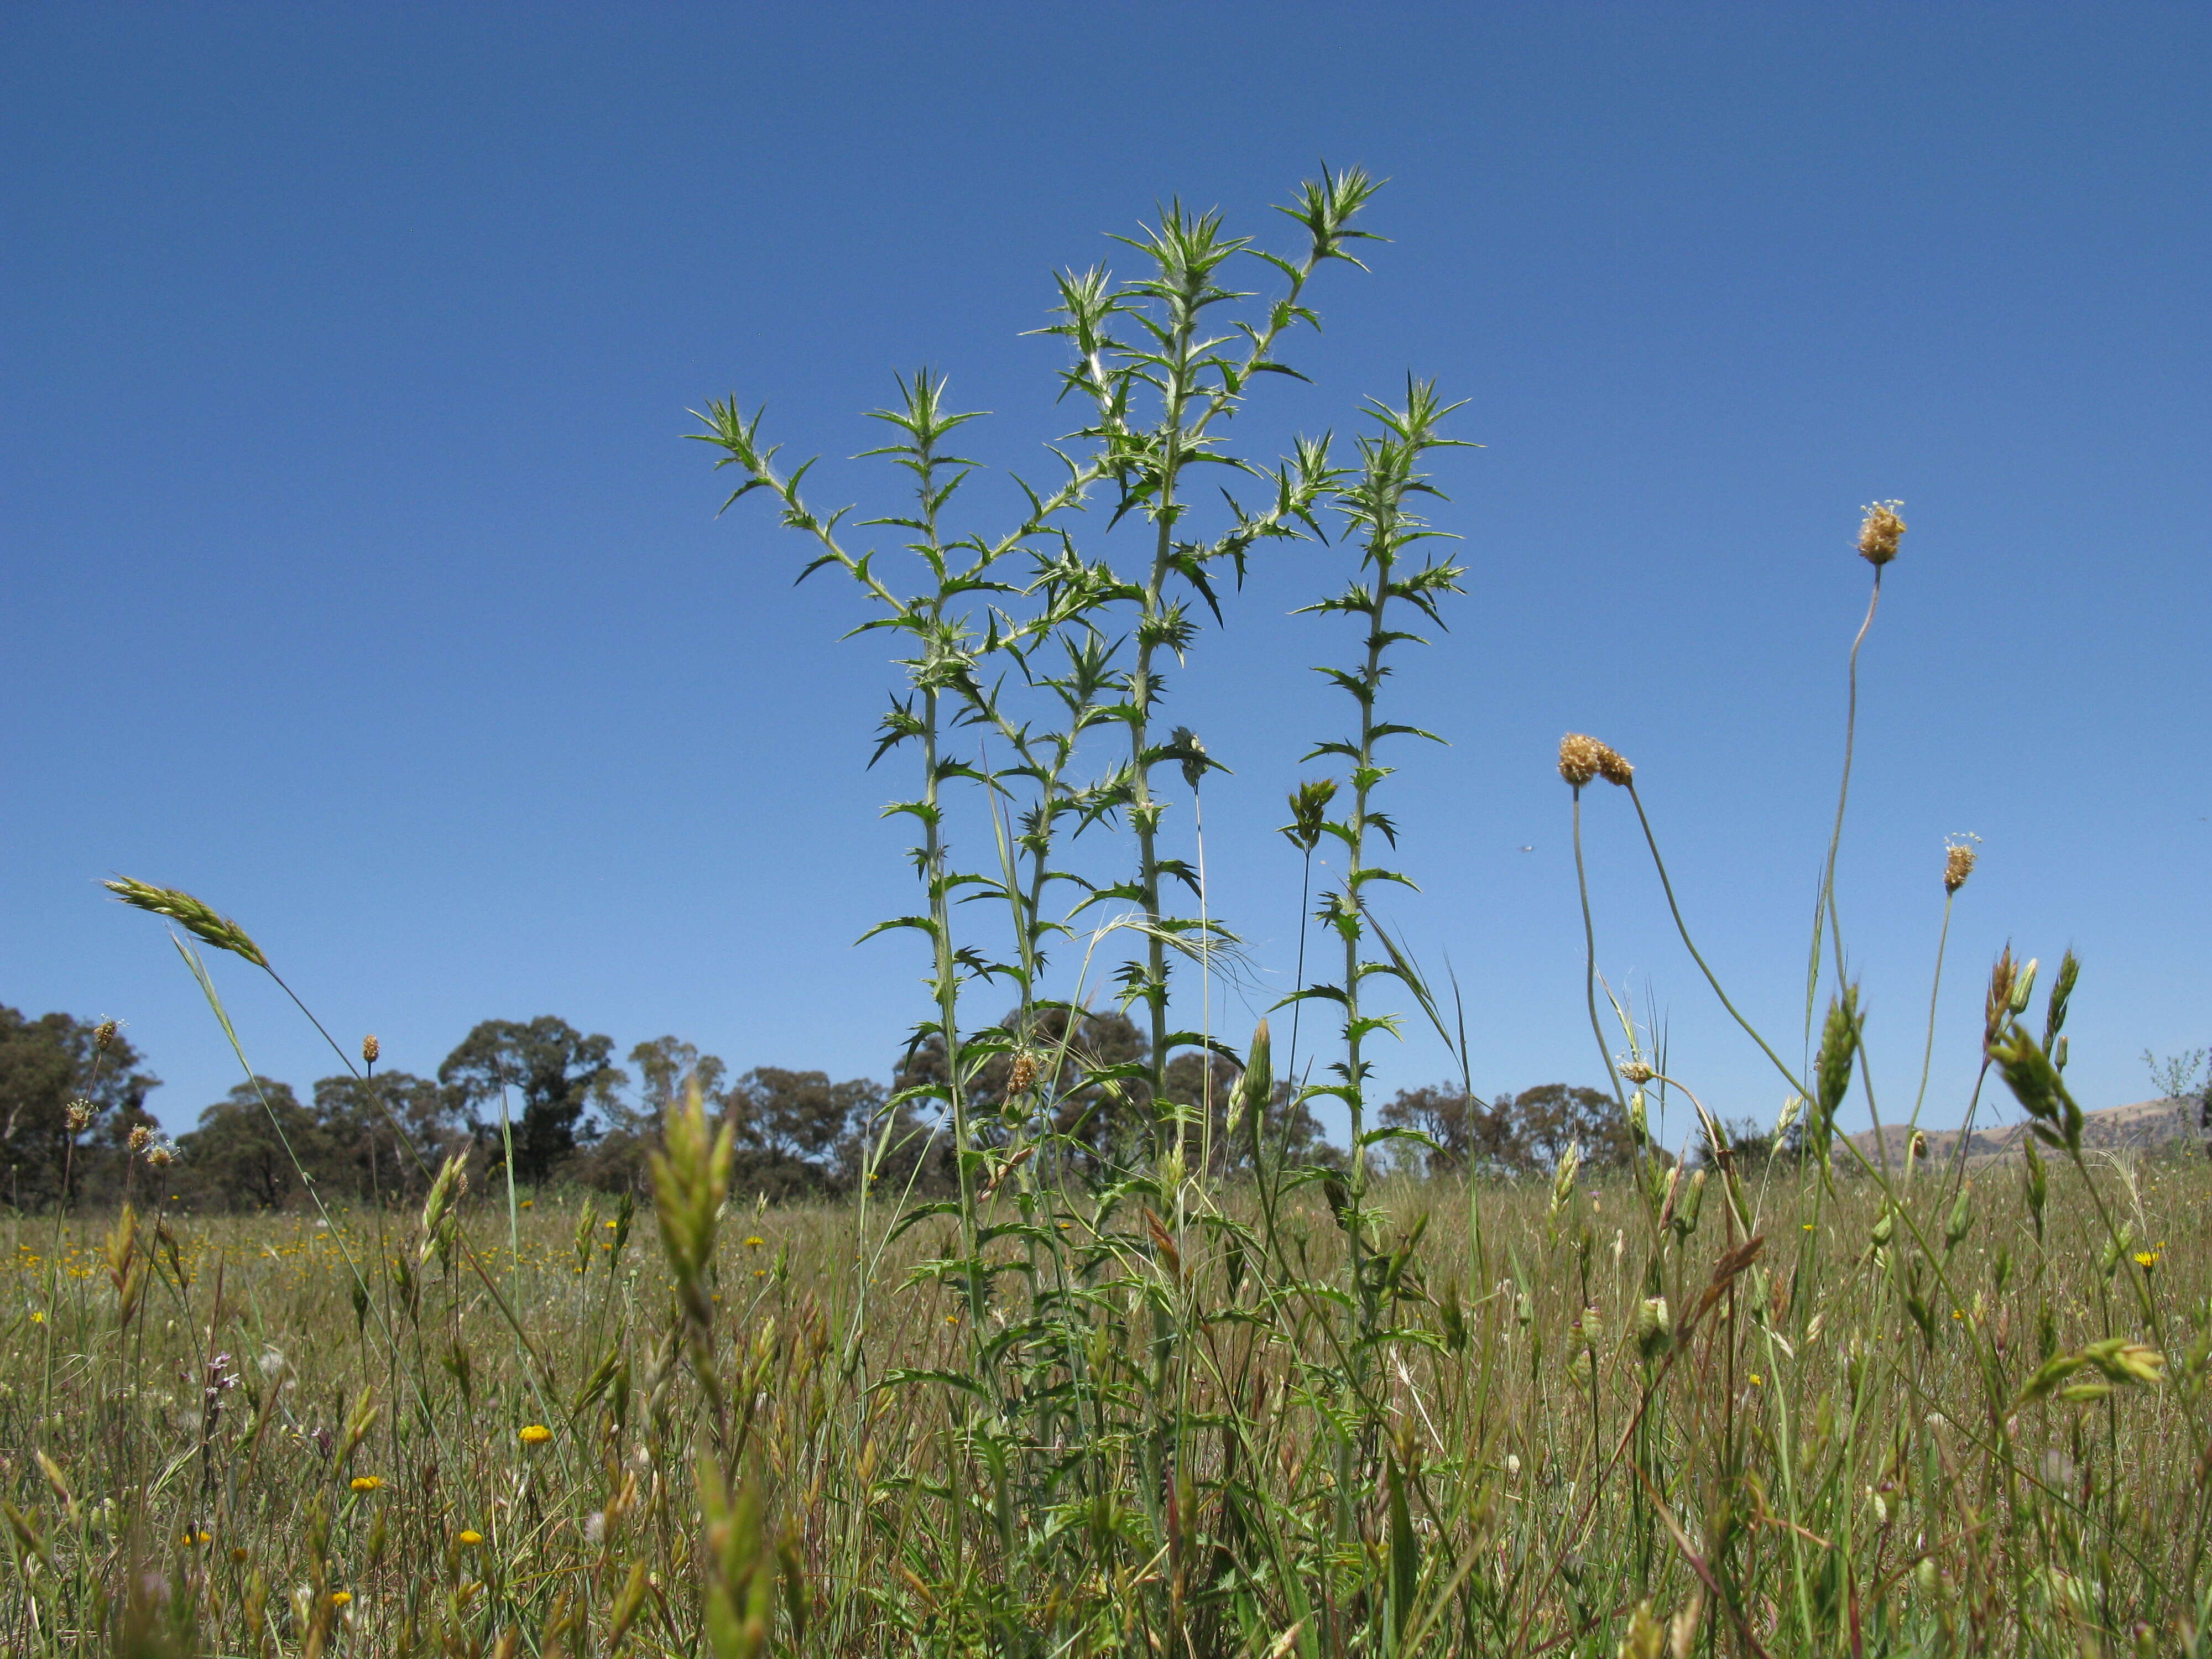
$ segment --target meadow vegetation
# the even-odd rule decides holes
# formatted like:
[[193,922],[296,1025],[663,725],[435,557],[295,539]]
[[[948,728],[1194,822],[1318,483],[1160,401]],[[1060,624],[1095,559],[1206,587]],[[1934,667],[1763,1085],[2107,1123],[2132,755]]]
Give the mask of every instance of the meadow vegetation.
[[[1917,1155],[1915,1102],[1898,1158],[1836,1132],[1873,1077],[1833,881],[1848,807],[1858,659],[1905,527],[1893,501],[1866,508],[1857,534],[1873,589],[1847,664],[1854,708],[1796,1035],[1741,1027],[1790,1099],[1771,1126],[1721,1122],[1598,974],[1598,921],[1585,901],[1585,1008],[1607,1085],[1476,1100],[1464,1012],[1389,921],[1415,865],[1390,809],[1392,778],[1433,739],[1393,698],[1392,668],[1460,594],[1430,472],[1453,408],[1421,380],[1368,409],[1350,445],[1304,438],[1277,461],[1238,453],[1234,418],[1315,318],[1312,288],[1355,265],[1374,182],[1353,170],[1304,185],[1279,254],[1175,204],[1126,244],[1136,276],[1066,272],[1051,325],[1078,428],[989,531],[943,378],[918,372],[878,417],[908,496],[876,520],[822,508],[735,399],[710,404],[701,436],[855,594],[907,678],[882,719],[876,762],[906,765],[915,904],[877,931],[913,941],[926,971],[921,1012],[891,1088],[847,1107],[848,1194],[777,1205],[740,1157],[747,1121],[696,1062],[669,1069],[659,1127],[636,1126],[650,1200],[551,1181],[559,1147],[428,1142],[374,1087],[374,1048],[332,1048],[409,1178],[349,1202],[307,1181],[283,1216],[184,1216],[171,1209],[166,1144],[124,1138],[119,1207],[15,1214],[0,1421],[12,1564],[0,1621],[23,1653],[1172,1656],[2212,1655],[2204,1165],[2092,1153],[2065,1078],[2067,1011],[2081,969],[1999,958],[1984,994],[1974,1113],[2001,1087],[2033,1129],[2019,1159],[1974,1170]],[[1316,738],[1286,807],[1305,875],[1292,987],[1249,1036],[1215,1026],[1259,974],[1208,896],[1202,801],[1218,759],[1169,692],[1252,559],[1284,538],[1328,539],[1344,581],[1310,607],[1345,721]],[[188,893],[118,878],[118,897],[167,919],[278,1146],[291,1141],[217,994],[204,948],[276,973],[246,931]],[[1601,740],[1571,733],[1556,757],[1577,852],[1584,810],[1632,811],[1706,989],[1737,1011],[1677,899],[1633,766]],[[1447,1045],[1457,1079],[1381,1098],[1375,1054],[1413,1019]],[[1964,844],[1939,860],[1945,925],[1975,861]],[[1697,1127],[1680,1159],[1651,1133],[1667,1110]]]

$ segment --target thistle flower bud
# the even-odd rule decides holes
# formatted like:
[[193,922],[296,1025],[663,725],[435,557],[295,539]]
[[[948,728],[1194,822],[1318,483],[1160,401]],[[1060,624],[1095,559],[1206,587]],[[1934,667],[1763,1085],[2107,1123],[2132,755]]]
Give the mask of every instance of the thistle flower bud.
[[380,1054],[380,1046],[378,1037],[373,1033],[363,1037],[361,1052],[363,1063],[373,1066],[378,1060]]
[[1963,886],[1972,873],[1978,860],[1978,851],[1972,845],[1962,842],[1954,842],[1948,846],[1943,878],[1943,884],[1948,894],[1954,894]]
[[1857,542],[1858,553],[1878,568],[1896,558],[1901,538],[1907,526],[1896,510],[1905,503],[1893,500],[1868,504],[1863,510],[1863,518]]

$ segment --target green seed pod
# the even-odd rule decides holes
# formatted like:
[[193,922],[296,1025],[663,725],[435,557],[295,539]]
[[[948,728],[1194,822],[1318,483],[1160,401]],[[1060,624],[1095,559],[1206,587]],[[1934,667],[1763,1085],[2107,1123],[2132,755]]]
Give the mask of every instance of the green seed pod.
[[1971,1183],[1962,1184],[1947,1221],[1945,1231],[1945,1242],[1947,1251],[1956,1247],[1965,1237],[1971,1229],[1972,1219],[1970,1200]]
[[2031,998],[2038,970],[2038,959],[2031,958],[2019,971],[2011,988],[2009,1002],[2011,1012],[2015,1017],[2024,1012]]
[[1686,1239],[1696,1231],[1709,1172],[1701,1167],[1692,1173],[1686,1196],[1676,1214],[1674,1224],[1680,1236]]
[[1870,1231],[1870,1241],[1875,1248],[1885,1248],[1893,1237],[1895,1227],[1895,1212],[1886,1206]]
[[1448,1279],[1444,1285],[1439,1306],[1440,1321],[1446,1346],[1453,1352],[1463,1352],[1468,1343],[1468,1331],[1461,1304],[1456,1279]]

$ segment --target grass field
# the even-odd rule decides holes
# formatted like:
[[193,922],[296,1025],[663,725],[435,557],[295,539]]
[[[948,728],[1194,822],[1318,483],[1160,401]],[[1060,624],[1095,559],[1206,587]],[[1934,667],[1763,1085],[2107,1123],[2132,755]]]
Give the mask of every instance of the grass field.
[[1877,1184],[1779,1163],[1741,1182],[1741,1217],[1717,1175],[1687,1227],[1686,1182],[1666,1224],[1633,1185],[1381,1183],[1370,1197],[1384,1338],[1363,1355],[1341,1344],[1345,1231],[1322,1202],[1290,1202],[1266,1225],[1251,1188],[1186,1193],[1182,1215],[1011,1190],[986,1205],[986,1249],[1022,1283],[971,1328],[964,1285],[944,1282],[939,1216],[885,1243],[883,1206],[764,1209],[733,1196],[708,1249],[672,1263],[648,1210],[627,1224],[577,1194],[461,1199],[425,1232],[420,1215],[136,1219],[11,1222],[0,1412],[13,1547],[3,1623],[10,1652],[716,1653],[2199,1653],[2204,1645],[2205,1425],[2148,1350],[2201,1370],[2206,1310],[2203,1165],[2051,1160],[2038,1230],[2021,1167],[1984,1172],[1959,1210],[1938,1168],[1915,1170],[1894,1214]]
[[[0,1425],[13,1560],[0,1626],[22,1654],[945,1656],[1345,1659],[1345,1656],[2212,1656],[2206,1164],[2098,1150],[2063,1080],[2076,958],[2066,952],[2028,1029],[2037,964],[2002,954],[1990,974],[1969,1121],[2005,1088],[2031,1122],[2018,1158],[1960,1172],[1916,1157],[1954,902],[1977,862],[1972,836],[1945,845],[1920,1088],[1893,1155],[1840,1137],[1867,1018],[1834,892],[1856,733],[1859,659],[1906,527],[1897,501],[1873,501],[1837,553],[1872,568],[1849,659],[1842,773],[1811,925],[1798,1060],[1746,1022],[1692,936],[1632,762],[1584,732],[1559,746],[1582,904],[1585,1010],[1605,1073],[1595,1118],[1532,1156],[1401,1122],[1374,1092],[1381,1040],[1424,1020],[1456,1059],[1458,1129],[1488,1127],[1455,985],[1429,981],[1375,896],[1405,890],[1395,802],[1413,738],[1392,666],[1460,589],[1426,471],[1455,407],[1422,379],[1363,409],[1349,445],[1309,438],[1269,465],[1228,449],[1231,419],[1313,313],[1308,283],[1358,264],[1375,179],[1355,167],[1305,180],[1284,211],[1302,234],[1279,255],[1176,203],[1123,246],[1139,275],[1067,271],[1056,280],[1061,392],[1086,423],[992,536],[945,521],[975,464],[951,452],[969,421],[927,370],[874,416],[902,492],[892,517],[817,504],[738,398],[710,402],[698,437],[807,544],[808,568],[841,570],[900,654],[873,757],[905,767],[915,908],[872,929],[927,950],[927,1010],[838,1207],[766,1207],[732,1190],[734,1116],[672,1107],[638,1211],[487,1181],[491,1124],[444,1165],[386,1115],[429,1191],[418,1211],[207,1220],[160,1212],[15,1222]],[[1267,1024],[1236,1050],[1211,1024],[1243,949],[1208,899],[1200,793],[1219,763],[1165,693],[1254,553],[1328,521],[1346,584],[1310,603],[1344,702],[1285,802],[1302,865],[1287,1055],[1276,1076]],[[1688,959],[1791,1092],[1771,1136],[1709,1115],[1604,983],[1581,835],[1584,811],[1633,814]],[[111,892],[275,977],[246,931],[192,894],[116,877]],[[1646,1134],[1647,1090],[1697,1108],[1698,1164],[1676,1164]],[[1083,1048],[1083,1022],[1110,1002],[1133,1035],[1121,1057]],[[172,933],[249,1079],[252,1069],[198,952]],[[64,1180],[94,1105],[53,1103]],[[1215,506],[1194,471],[1224,464],[1245,495]],[[1310,1144],[1316,1103],[1341,1116],[1344,1146]],[[1521,1179],[1407,1181],[1441,1163]],[[858,536],[889,526],[908,538],[901,562]],[[1274,285],[1265,302],[1224,284],[1239,270]]]

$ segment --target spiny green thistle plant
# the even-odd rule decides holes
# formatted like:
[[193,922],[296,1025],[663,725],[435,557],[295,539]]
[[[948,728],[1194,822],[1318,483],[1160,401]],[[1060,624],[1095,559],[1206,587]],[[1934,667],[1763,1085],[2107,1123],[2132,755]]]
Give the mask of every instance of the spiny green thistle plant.
[[[817,508],[733,404],[708,411],[718,459],[855,584],[904,672],[875,754],[914,769],[891,812],[915,826],[914,912],[885,925],[923,939],[924,1018],[850,1198],[774,1206],[735,1189],[738,1122],[690,1091],[668,1111],[651,1160],[653,1211],[561,1186],[487,1193],[485,1148],[423,1158],[408,1200],[377,1187],[370,1215],[313,1189],[301,1213],[201,1217],[170,1196],[158,1139],[124,1144],[129,1204],[14,1238],[13,1343],[0,1351],[0,1621],[12,1653],[614,1658],[618,1655],[1474,1659],[1482,1655],[2212,1656],[2209,1173],[2103,1149],[2065,1079],[2078,961],[2062,958],[2034,1027],[2035,963],[2001,956],[1966,1042],[2025,1110],[2016,1182],[1962,1133],[1949,1179],[1919,1178],[1917,1105],[1901,1173],[1841,1126],[1875,1097],[1877,994],[1837,969],[1814,1039],[1841,814],[1825,862],[1802,1060],[1783,1059],[1697,945],[1653,827],[1668,774],[1577,733],[1558,753],[1576,818],[1599,781],[1626,794],[1692,961],[1789,1091],[1771,1134],[1721,1121],[1658,1024],[1599,973],[1597,921],[1583,880],[1587,1006],[1618,1109],[1565,1121],[1531,1170],[1483,1151],[1504,1112],[1474,1098],[1468,1012],[1424,975],[1389,917],[1409,883],[1384,787],[1419,731],[1387,675],[1457,586],[1425,472],[1445,409],[1418,380],[1341,456],[1318,439],[1269,464],[1234,453],[1232,418],[1307,324],[1309,280],[1351,252],[1370,181],[1331,173],[1296,198],[1297,250],[1276,256],[1177,205],[1130,242],[1139,275],[1067,274],[1050,331],[1080,428],[991,534],[974,530],[976,427],[933,370],[902,381],[884,450],[911,493],[872,525]],[[1252,557],[1328,526],[1350,569],[1313,611],[1355,631],[1331,676],[1357,720],[1306,757],[1284,831],[1304,863],[1291,1043],[1260,1019],[1240,1055],[1214,1032],[1215,994],[1255,982],[1206,889],[1202,796],[1231,777],[1203,708],[1168,691]],[[1459,1066],[1460,1156],[1376,1109],[1376,1046],[1407,1015],[1428,1022]],[[163,917],[246,1074],[246,1051],[194,940],[275,972],[240,928],[191,895],[122,882],[118,896]],[[1355,1133],[1340,1162],[1300,1140],[1314,1099],[1340,1103]],[[1304,929],[1322,848],[1331,968],[1308,981]],[[1341,1011],[1316,1090],[1297,1033],[1306,1002]],[[1860,527],[1878,582],[1903,532],[1892,502]],[[1660,1143],[1670,1099],[1696,1113],[1680,1157]],[[1971,869],[1947,853],[1944,914]]]

